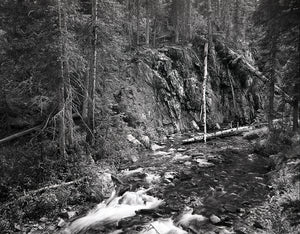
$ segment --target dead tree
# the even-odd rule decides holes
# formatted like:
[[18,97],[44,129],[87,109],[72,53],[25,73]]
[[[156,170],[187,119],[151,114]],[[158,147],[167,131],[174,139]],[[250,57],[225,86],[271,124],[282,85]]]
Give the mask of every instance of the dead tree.
[[97,65],[97,47],[96,49],[97,43],[97,12],[98,2],[97,0],[93,0],[92,11],[93,30],[93,34],[91,60],[91,64],[90,66],[91,70],[89,84],[89,93],[88,114],[88,125],[90,129],[91,130],[87,132],[87,141],[91,144],[93,144],[95,139],[94,140],[95,124],[95,89],[96,85]]

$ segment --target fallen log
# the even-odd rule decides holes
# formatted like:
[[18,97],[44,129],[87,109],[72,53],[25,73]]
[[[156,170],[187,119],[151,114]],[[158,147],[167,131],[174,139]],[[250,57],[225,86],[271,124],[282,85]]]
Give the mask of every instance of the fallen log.
[[3,204],[2,204],[0,208],[3,209],[3,207],[8,206],[16,202],[17,201],[22,200],[28,197],[28,196],[32,196],[38,194],[36,193],[44,192],[48,190],[55,189],[60,187],[69,186],[77,183],[82,181],[86,179],[88,177],[83,177],[76,180],[68,182],[64,182],[59,184],[51,185],[44,187],[43,187],[39,189],[26,192],[25,195],[21,196],[17,198],[13,201],[7,202]]
[[12,140],[28,134],[38,130],[41,129],[42,125],[39,125],[34,127],[21,132],[19,132],[4,138],[0,140],[0,144],[5,143]]
[[264,126],[264,127],[257,129],[251,130],[247,132],[246,131],[243,135],[243,139],[244,138],[248,140],[253,140],[259,138],[260,138],[267,135],[269,132],[269,131],[268,127]]
[[[266,76],[255,67],[248,62],[243,56],[235,52],[223,43],[218,40],[215,39],[216,49],[216,50],[221,56],[222,57],[226,57],[230,66],[236,67],[240,66],[249,73],[260,79],[263,83],[268,83],[271,81]],[[275,83],[275,91],[278,93],[282,94],[286,100],[287,103],[290,103],[294,100],[288,94],[277,85]]]
[[27,194],[25,196],[37,194],[37,193],[46,191],[47,190],[55,189],[60,187],[72,185],[82,181],[86,179],[86,177],[82,177],[82,178],[72,181],[68,182],[64,182],[59,184],[51,185],[44,187],[43,187],[39,189],[27,192]]
[[[252,130],[255,127],[251,126],[242,126],[244,127],[239,127],[223,130],[216,132],[207,134],[206,137],[207,141],[208,140],[218,137],[225,137],[234,135],[238,135],[245,132]],[[204,134],[202,134],[192,138],[186,139],[182,141],[182,144],[188,144],[198,142],[200,142],[204,140]]]

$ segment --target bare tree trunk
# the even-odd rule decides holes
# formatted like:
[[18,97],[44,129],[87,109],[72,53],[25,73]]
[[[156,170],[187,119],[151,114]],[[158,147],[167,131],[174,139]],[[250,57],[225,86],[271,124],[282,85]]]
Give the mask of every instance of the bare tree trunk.
[[230,10],[231,0],[223,0],[222,5],[222,16],[223,26],[223,30],[225,34],[225,40],[228,41],[231,35],[231,26],[230,22],[231,16]]
[[179,43],[179,0],[174,0],[175,6],[174,5],[175,9],[175,27],[174,25],[175,35],[174,42],[177,43]]
[[150,8],[149,10],[150,7],[149,0],[146,0],[146,45],[149,46],[150,40],[150,14],[149,16],[150,12]]
[[60,41],[60,76],[58,92],[58,107],[59,111],[58,115],[59,123],[59,147],[61,156],[65,156],[65,118],[64,120],[65,112],[65,108],[64,103],[65,105],[64,88],[64,73],[63,52],[63,46],[64,48],[63,41],[62,18],[62,7],[61,0],[58,0],[59,16],[59,21]]
[[179,21],[178,17],[180,16],[176,16],[176,20],[175,31],[175,43],[179,43]]
[[155,17],[153,27],[153,47],[155,48],[156,47],[156,43],[157,31],[157,19],[155,15]]
[[269,87],[269,101],[268,120],[268,126],[270,130],[273,129],[274,109],[274,94],[275,90],[276,74],[276,61],[277,45],[278,31],[274,28],[271,33],[273,34],[271,40],[271,64],[272,64]]
[[240,30],[239,14],[240,6],[240,0],[235,0],[234,17],[234,32],[233,39],[235,43],[238,43],[239,36]]
[[293,103],[293,131],[297,131],[299,127],[298,121],[299,115],[299,102],[296,98]]
[[95,126],[95,91],[96,83],[97,63],[97,51],[96,47],[97,43],[97,14],[98,0],[93,0],[92,20],[93,22],[93,33],[92,50],[91,67],[90,65],[91,71],[89,85],[89,95],[88,116],[88,125],[90,129],[87,134],[87,140],[90,144],[94,144],[95,138],[94,140]]
[[128,34],[129,45],[132,46],[133,44],[133,26],[132,17],[133,9],[132,0],[128,0],[127,2],[128,14],[128,32],[129,36]]
[[67,122],[67,132],[66,137],[67,142],[71,147],[73,144],[73,127],[72,106],[73,100],[72,93],[72,89],[69,71],[69,62],[66,45],[67,47],[67,29],[66,12],[63,7],[62,13],[63,29],[63,51],[65,79],[65,92],[66,96],[65,109],[65,114]]
[[208,43],[205,43],[204,54],[205,55],[204,62],[204,71],[203,88],[203,116],[204,134],[204,139],[203,137],[205,144],[206,142],[207,129],[206,110],[206,91],[207,73],[208,73],[207,71],[208,69],[207,68],[208,50]]
[[218,21],[220,21],[221,17],[221,0],[217,0],[217,10],[218,14],[217,12]]
[[212,33],[212,28],[211,15],[212,13],[211,0],[207,0],[208,17],[207,19],[208,27],[208,33],[209,49],[211,52],[211,47],[213,46]]
[[273,129],[273,121],[274,115],[273,117],[274,107],[274,97],[275,83],[275,79],[274,75],[275,74],[271,75],[269,87],[269,103],[268,120],[268,125],[269,129]]
[[82,111],[82,116],[84,121],[87,122],[88,112],[89,93],[89,88],[90,72],[90,65],[88,65],[85,77],[84,84],[84,97]]
[[242,15],[242,27],[241,34],[243,43],[247,42],[246,41],[247,29],[248,25],[246,21],[247,21],[247,18],[246,9],[244,5],[243,8],[241,15]]
[[140,43],[140,21],[139,23],[140,19],[140,0],[136,0],[136,16],[137,20],[136,22],[137,30],[136,34],[137,32],[137,36],[136,41],[138,47]]
[[187,0],[187,39],[189,42],[192,38],[192,34],[191,21],[191,0]]

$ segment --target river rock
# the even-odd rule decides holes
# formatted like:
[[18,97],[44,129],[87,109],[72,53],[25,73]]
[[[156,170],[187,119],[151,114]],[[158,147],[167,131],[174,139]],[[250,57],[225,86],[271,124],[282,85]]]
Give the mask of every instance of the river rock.
[[42,217],[38,220],[41,222],[45,222],[48,221],[48,218],[46,217]]
[[135,145],[141,145],[143,144],[132,135],[130,134],[127,135],[127,140]]
[[61,228],[65,226],[66,224],[67,223],[63,220],[65,219],[59,218],[58,217],[58,222],[57,226]]
[[156,144],[152,144],[151,147],[152,152],[153,151],[157,151],[157,150],[165,148],[165,146],[161,146]]
[[176,174],[176,172],[165,172],[164,177],[166,179],[171,181],[175,178]]
[[187,150],[186,148],[179,148],[178,147],[177,152],[183,152]]
[[148,136],[142,135],[140,140],[146,148],[150,148],[151,144],[150,142],[150,138]]
[[191,156],[180,154],[182,153],[176,153],[172,160],[177,161],[185,161],[191,159]]
[[199,167],[211,167],[216,166],[214,164],[209,162],[205,159],[201,158],[197,158],[196,161],[197,162]]
[[221,219],[217,216],[213,214],[214,215],[211,215],[209,219],[210,219],[210,220],[213,224],[217,224],[221,222]]

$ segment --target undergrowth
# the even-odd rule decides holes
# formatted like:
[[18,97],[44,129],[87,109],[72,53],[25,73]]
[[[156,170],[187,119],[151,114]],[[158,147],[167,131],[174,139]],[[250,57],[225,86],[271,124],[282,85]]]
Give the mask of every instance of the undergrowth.
[[284,129],[278,129],[273,131],[272,131],[266,140],[266,144],[264,146],[260,145],[257,149],[261,154],[269,156],[274,160],[276,171],[273,172],[272,183],[274,194],[270,201],[274,205],[278,206],[280,210],[280,220],[279,224],[284,227],[285,233],[298,233],[300,222],[300,173],[299,175],[300,167],[300,133],[294,132]]
[[[85,132],[77,130],[75,136],[75,143],[73,147],[69,147],[67,156],[63,157],[59,155],[58,146],[52,134],[49,134],[51,127],[46,131],[39,133],[38,137],[33,135],[26,137],[0,148],[0,210],[2,211],[0,215],[0,233],[4,233],[10,230],[14,230],[14,223],[22,223],[31,220],[38,220],[42,217],[55,218],[67,207],[80,205],[88,203],[98,203],[111,194],[113,183],[107,174],[114,173],[124,161],[130,161],[134,155],[137,156],[139,152],[126,140],[127,128],[126,124],[122,121],[120,116],[106,116],[98,117],[96,140],[95,145],[92,147],[85,142]],[[80,178],[80,182],[65,186],[60,186],[54,189],[46,189],[36,193],[31,192],[41,188],[46,188],[51,185],[59,185],[68,182],[76,181]]]

